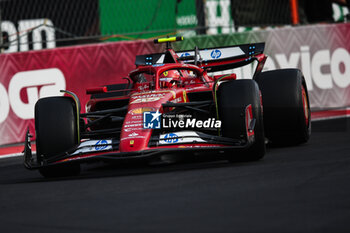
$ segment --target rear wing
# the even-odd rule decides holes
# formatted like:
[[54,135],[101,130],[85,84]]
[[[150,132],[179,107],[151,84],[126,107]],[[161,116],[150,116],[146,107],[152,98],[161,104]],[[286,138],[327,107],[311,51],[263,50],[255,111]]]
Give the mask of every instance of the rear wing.
[[[175,52],[178,57],[176,62],[182,61],[188,64],[196,64],[195,60],[199,62],[199,66],[203,68],[211,68],[211,70],[216,71],[228,69],[238,67],[251,62],[254,60],[253,58],[258,55],[263,53],[265,45],[265,43],[256,43],[252,44],[246,44],[234,46],[200,49],[197,50],[197,59],[195,59],[196,49],[192,50],[181,51]],[[169,62],[164,62],[167,53],[158,53],[156,54],[152,54],[142,55],[136,56],[135,64],[138,66],[147,65],[153,65],[167,63]]]

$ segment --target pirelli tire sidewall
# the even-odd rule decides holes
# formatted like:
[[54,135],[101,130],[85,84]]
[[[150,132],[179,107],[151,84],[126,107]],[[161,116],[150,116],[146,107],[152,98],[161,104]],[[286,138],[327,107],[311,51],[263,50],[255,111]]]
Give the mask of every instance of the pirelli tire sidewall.
[[233,153],[227,156],[227,159],[231,161],[249,161],[261,159],[265,154],[266,150],[265,145],[264,129],[260,95],[259,89],[257,83],[253,80],[236,80],[221,83],[218,88],[217,93],[217,98],[219,118],[222,122],[221,132],[222,136],[247,141],[246,117],[245,116],[247,106],[252,105],[252,113],[253,117],[256,121],[254,131],[254,137],[255,139],[252,146],[247,150],[243,150],[238,153]]
[[297,69],[283,69],[281,70],[277,70],[262,72],[256,79],[262,94],[265,134],[272,144],[273,145],[293,145],[307,142],[311,134],[311,115],[310,106],[306,83],[301,71]]
[[[60,153],[65,152],[78,144],[77,108],[73,99],[69,97],[48,97],[46,98],[39,99],[35,106],[35,127],[36,135],[37,159],[40,164],[44,159],[49,159]],[[46,177],[72,175],[80,172],[80,166],[76,163],[75,165],[55,166],[39,169],[40,173]]]

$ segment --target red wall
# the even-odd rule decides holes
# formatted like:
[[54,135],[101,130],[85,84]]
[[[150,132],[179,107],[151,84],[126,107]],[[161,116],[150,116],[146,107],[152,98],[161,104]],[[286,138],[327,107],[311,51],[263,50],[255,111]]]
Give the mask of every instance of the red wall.
[[[135,55],[156,52],[156,50],[161,50],[161,46],[155,47],[151,41],[138,41],[136,42],[130,42],[110,43],[70,47],[47,50],[25,52],[21,53],[3,54],[0,55],[0,145],[21,142],[24,140],[25,131],[29,127],[32,133],[34,130],[34,122],[31,116],[34,111],[33,106],[37,99],[46,95],[48,91],[55,95],[59,94],[58,90],[65,85],[65,89],[76,93],[84,106],[89,97],[85,93],[85,88],[124,82],[120,79],[126,76],[131,70],[135,68]],[[26,108],[30,109],[32,113],[23,111]],[[55,72],[44,73],[48,70],[51,72],[53,67]],[[25,72],[35,70],[39,72],[29,72]],[[53,77],[58,75],[62,78]]]

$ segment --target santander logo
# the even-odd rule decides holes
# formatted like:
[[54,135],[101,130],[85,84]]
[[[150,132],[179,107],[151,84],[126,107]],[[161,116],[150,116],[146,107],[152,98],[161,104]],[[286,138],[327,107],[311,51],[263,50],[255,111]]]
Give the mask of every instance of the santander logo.
[[66,86],[66,82],[63,73],[57,68],[51,68],[49,69],[44,69],[20,72],[16,73],[12,78],[9,85],[7,94],[6,89],[0,82],[0,123],[6,120],[9,113],[10,107],[17,116],[22,119],[34,119],[34,108],[35,104],[39,98],[54,96],[62,96],[65,94],[60,92],[60,90],[65,90]]

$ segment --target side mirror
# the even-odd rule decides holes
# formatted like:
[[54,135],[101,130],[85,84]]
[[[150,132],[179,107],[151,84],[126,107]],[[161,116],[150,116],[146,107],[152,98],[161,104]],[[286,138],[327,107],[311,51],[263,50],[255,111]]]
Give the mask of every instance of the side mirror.
[[130,87],[130,85],[132,81],[129,77],[124,77],[121,79],[126,80],[127,80],[128,85],[127,85],[129,89]]

